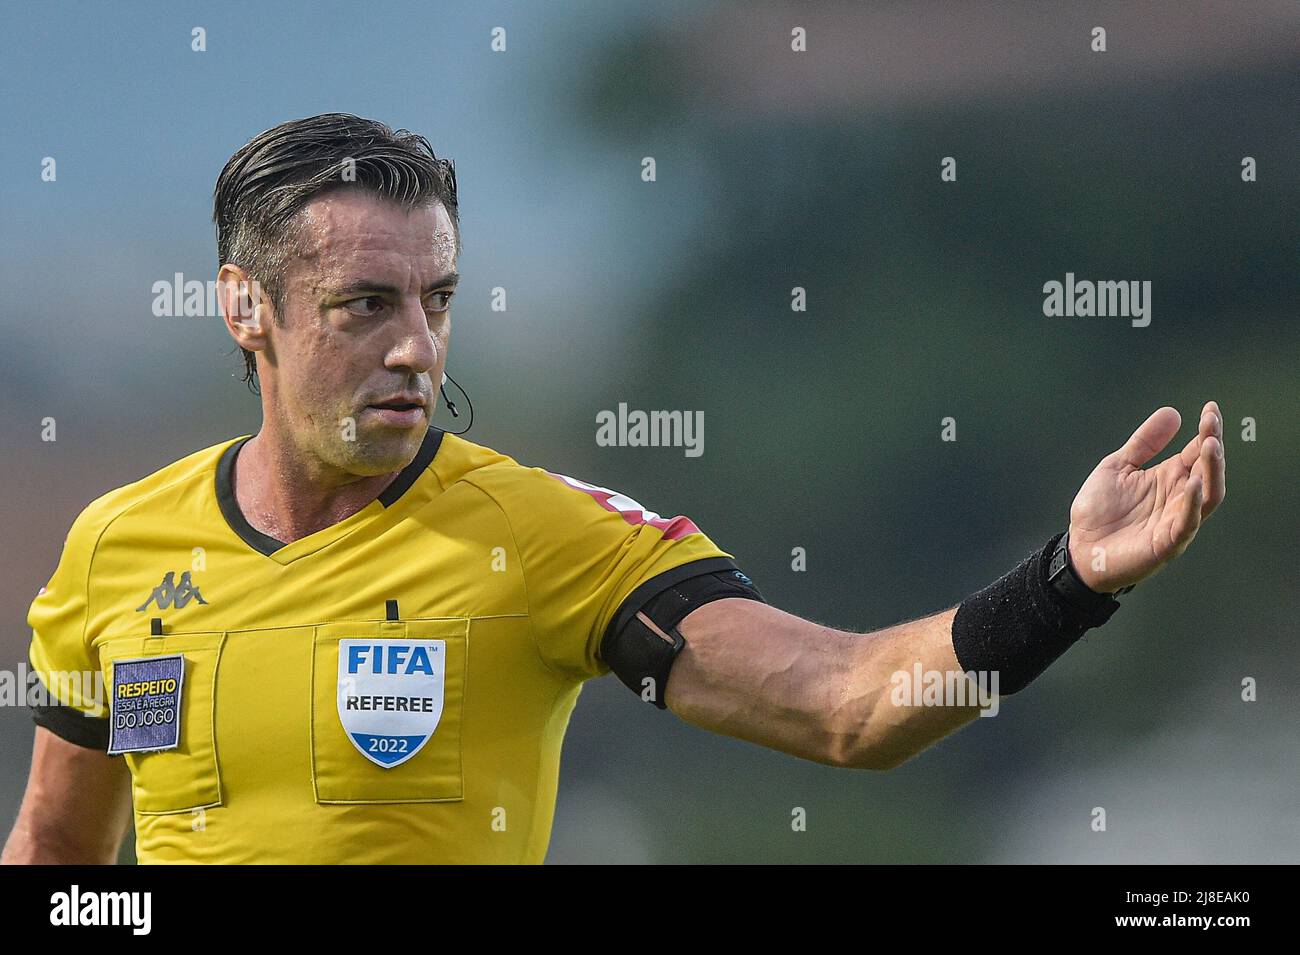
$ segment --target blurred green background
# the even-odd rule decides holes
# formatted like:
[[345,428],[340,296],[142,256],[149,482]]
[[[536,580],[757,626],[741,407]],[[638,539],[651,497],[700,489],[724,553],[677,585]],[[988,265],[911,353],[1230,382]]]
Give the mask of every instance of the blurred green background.
[[[340,109],[418,131],[458,164],[464,245],[449,368],[475,401],[473,439],[532,464],[620,490],[663,515],[687,514],[737,559],[777,607],[835,626],[864,632],[956,604],[1065,526],[1070,500],[1093,466],[1162,403],[1182,411],[1184,444],[1205,399],[1218,399],[1227,417],[1228,499],[1193,548],[1003,709],[887,774],[835,770],[703,732],[639,702],[611,677],[586,686],[566,741],[549,862],[1294,862],[1300,859],[1297,608],[1297,203],[1298,9],[1294,3],[440,4],[10,5],[0,35],[6,78],[0,170],[0,268],[5,286],[0,475],[2,666],[26,659],[26,607],[53,570],[69,523],[90,500],[203,446],[258,429],[259,404],[234,377],[241,365],[217,319],[153,317],[154,281],[216,277],[210,189],[226,158],[257,132],[291,118]],[[1042,316],[1043,283],[1078,278],[1152,281],[1152,322]],[[704,411],[706,449],[597,447],[595,414],[618,407]],[[26,710],[0,709],[0,818],[7,833],[24,787],[33,730]],[[956,418],[958,441],[940,442],[940,419]],[[58,182],[40,181],[44,156],[58,159]],[[1107,808],[1108,832],[1089,830],[1094,806]],[[807,289],[808,312],[790,311],[793,287]],[[939,181],[944,156],[957,159],[957,182]],[[1240,701],[1243,678],[1258,680],[1258,702]],[[39,440],[44,417],[57,419],[58,442]],[[790,51],[793,28],[806,28],[808,52]],[[1092,27],[1107,29],[1107,52],[1090,49]],[[640,181],[644,156],[656,158],[657,182]],[[792,808],[807,810],[807,832],[791,832]],[[1258,182],[1241,181],[1244,156],[1257,160]],[[508,311],[488,307],[495,287],[507,289]],[[791,570],[792,548],[806,548],[807,571]],[[205,28],[207,52],[191,50],[191,30]],[[495,27],[506,29],[506,52],[489,48]],[[1241,440],[1243,418],[1255,419],[1258,440]]]

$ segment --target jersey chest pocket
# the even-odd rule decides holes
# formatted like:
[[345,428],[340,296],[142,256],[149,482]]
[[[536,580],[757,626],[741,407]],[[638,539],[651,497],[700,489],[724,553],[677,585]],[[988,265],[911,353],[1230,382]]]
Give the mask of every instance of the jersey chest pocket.
[[396,803],[458,801],[464,798],[462,758],[462,723],[468,664],[468,618],[327,624],[315,628],[313,652],[311,738],[313,784],[317,803]]
[[132,775],[132,794],[135,811],[142,814],[176,813],[221,805],[222,793],[215,738],[215,690],[218,667],[225,636],[224,632],[197,632],[193,633],[114,638],[105,642],[99,652],[110,699],[110,753],[123,755]]

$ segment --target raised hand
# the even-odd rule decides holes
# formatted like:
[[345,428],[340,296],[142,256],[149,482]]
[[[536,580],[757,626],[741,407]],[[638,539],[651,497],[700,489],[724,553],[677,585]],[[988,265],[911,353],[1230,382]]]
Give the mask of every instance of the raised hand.
[[1159,408],[1136,430],[1123,447],[1104,458],[1086,480],[1070,506],[1069,554],[1077,574],[1095,592],[1113,592],[1149,577],[1187,548],[1202,524],[1223,500],[1226,493],[1222,414],[1216,402],[1210,401],[1202,409],[1198,431],[1181,452],[1148,469],[1142,467],[1166,446],[1180,428],[1181,419],[1174,407]]

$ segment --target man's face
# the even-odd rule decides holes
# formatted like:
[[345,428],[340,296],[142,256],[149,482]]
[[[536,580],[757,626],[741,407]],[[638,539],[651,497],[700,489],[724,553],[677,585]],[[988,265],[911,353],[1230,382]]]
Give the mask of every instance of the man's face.
[[263,375],[263,392],[279,422],[300,448],[312,450],[319,459],[355,475],[372,476],[401,469],[414,457],[429,426],[445,362],[450,330],[450,299],[456,280],[454,230],[441,202],[410,210],[363,191],[340,191],[318,198],[306,206],[299,223],[303,255],[291,261],[284,284],[284,313],[270,330],[266,356],[270,374]]

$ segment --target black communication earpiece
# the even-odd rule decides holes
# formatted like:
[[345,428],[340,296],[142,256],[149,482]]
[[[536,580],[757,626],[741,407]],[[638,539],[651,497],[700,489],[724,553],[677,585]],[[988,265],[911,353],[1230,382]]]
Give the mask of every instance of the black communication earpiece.
[[460,431],[447,432],[454,434],[464,434],[472,427],[474,416],[472,401],[465,390],[452,378],[444,372],[443,376],[444,384],[439,388],[444,401],[453,417],[458,418],[459,412],[454,404],[448,396],[445,387],[445,382],[449,380],[464,396],[469,408],[469,420],[465,428]]

